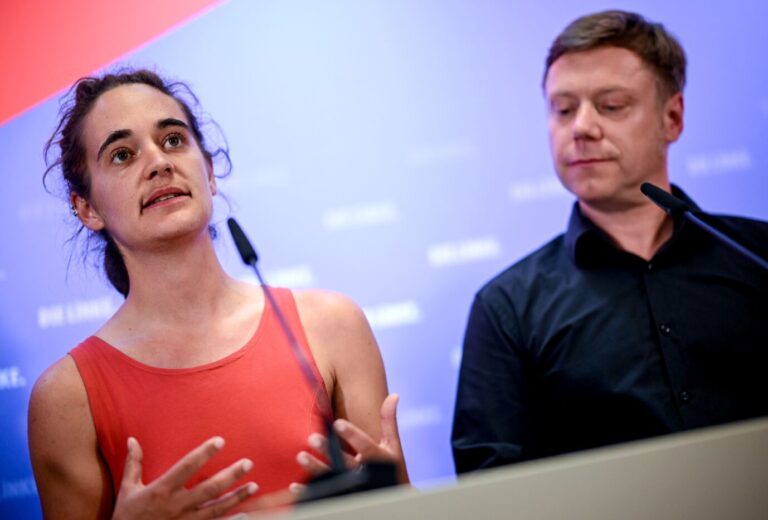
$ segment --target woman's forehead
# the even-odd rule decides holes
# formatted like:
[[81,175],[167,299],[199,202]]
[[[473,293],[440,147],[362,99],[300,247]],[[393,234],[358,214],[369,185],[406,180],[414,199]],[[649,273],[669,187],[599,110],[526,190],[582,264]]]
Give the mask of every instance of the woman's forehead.
[[92,138],[97,140],[117,130],[130,130],[134,132],[153,127],[157,121],[169,118],[179,119],[190,124],[180,104],[172,97],[151,86],[143,84],[128,84],[115,87],[102,94],[95,102],[85,119],[84,130],[84,136],[87,143]]

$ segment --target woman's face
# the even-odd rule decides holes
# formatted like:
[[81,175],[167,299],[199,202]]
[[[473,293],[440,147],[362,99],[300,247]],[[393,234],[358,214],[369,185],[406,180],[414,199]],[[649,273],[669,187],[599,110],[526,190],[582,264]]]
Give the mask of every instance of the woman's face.
[[89,201],[73,194],[72,201],[84,225],[94,231],[107,230],[124,252],[164,249],[172,241],[206,232],[212,213],[212,195],[216,190],[212,166],[195,139],[186,116],[177,101],[153,87],[143,84],[129,84],[110,89],[97,99],[84,121],[83,139],[86,166],[90,179],[90,196]]

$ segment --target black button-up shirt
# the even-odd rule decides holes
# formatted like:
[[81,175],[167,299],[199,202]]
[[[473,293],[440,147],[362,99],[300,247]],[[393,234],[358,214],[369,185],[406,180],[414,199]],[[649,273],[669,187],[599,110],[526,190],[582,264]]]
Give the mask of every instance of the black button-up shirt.
[[[673,236],[649,262],[616,248],[604,232],[583,215],[575,204],[567,232],[497,276],[477,293],[467,326],[453,428],[452,441],[456,470],[460,472],[768,414],[768,322],[768,275],[751,262],[686,221],[676,222]],[[768,257],[768,223],[734,217],[709,217],[709,222],[764,257]],[[674,193],[696,207],[680,190]]]

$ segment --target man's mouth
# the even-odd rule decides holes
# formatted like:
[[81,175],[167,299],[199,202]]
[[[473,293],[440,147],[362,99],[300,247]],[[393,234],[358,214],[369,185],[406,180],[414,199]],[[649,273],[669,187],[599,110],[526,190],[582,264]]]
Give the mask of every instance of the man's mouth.
[[568,161],[568,166],[577,166],[593,164],[610,161],[612,159],[606,158],[584,158],[582,159],[576,159]]

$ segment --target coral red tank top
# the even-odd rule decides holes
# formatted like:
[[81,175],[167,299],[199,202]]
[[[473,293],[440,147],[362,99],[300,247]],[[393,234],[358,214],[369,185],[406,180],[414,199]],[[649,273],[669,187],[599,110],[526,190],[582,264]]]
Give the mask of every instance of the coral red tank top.
[[[255,466],[236,486],[253,479],[261,487],[258,496],[287,487],[289,483],[305,481],[308,476],[295,460],[296,454],[307,447],[306,439],[311,432],[323,432],[321,411],[318,406],[317,393],[326,388],[311,389],[302,374],[270,305],[266,303],[256,333],[242,348],[220,360],[194,368],[180,369],[155,368],[136,361],[97,337],[90,337],[70,352],[84,382],[96,430],[99,448],[109,467],[116,495],[122,478],[128,436],[135,436],[143,448],[143,482],[148,483],[160,476],[184,455],[210,437],[218,435],[226,439],[225,447],[187,483],[191,487],[241,458],[249,457]],[[309,349],[292,294],[288,289],[273,289],[276,299],[319,380],[322,381]]]

